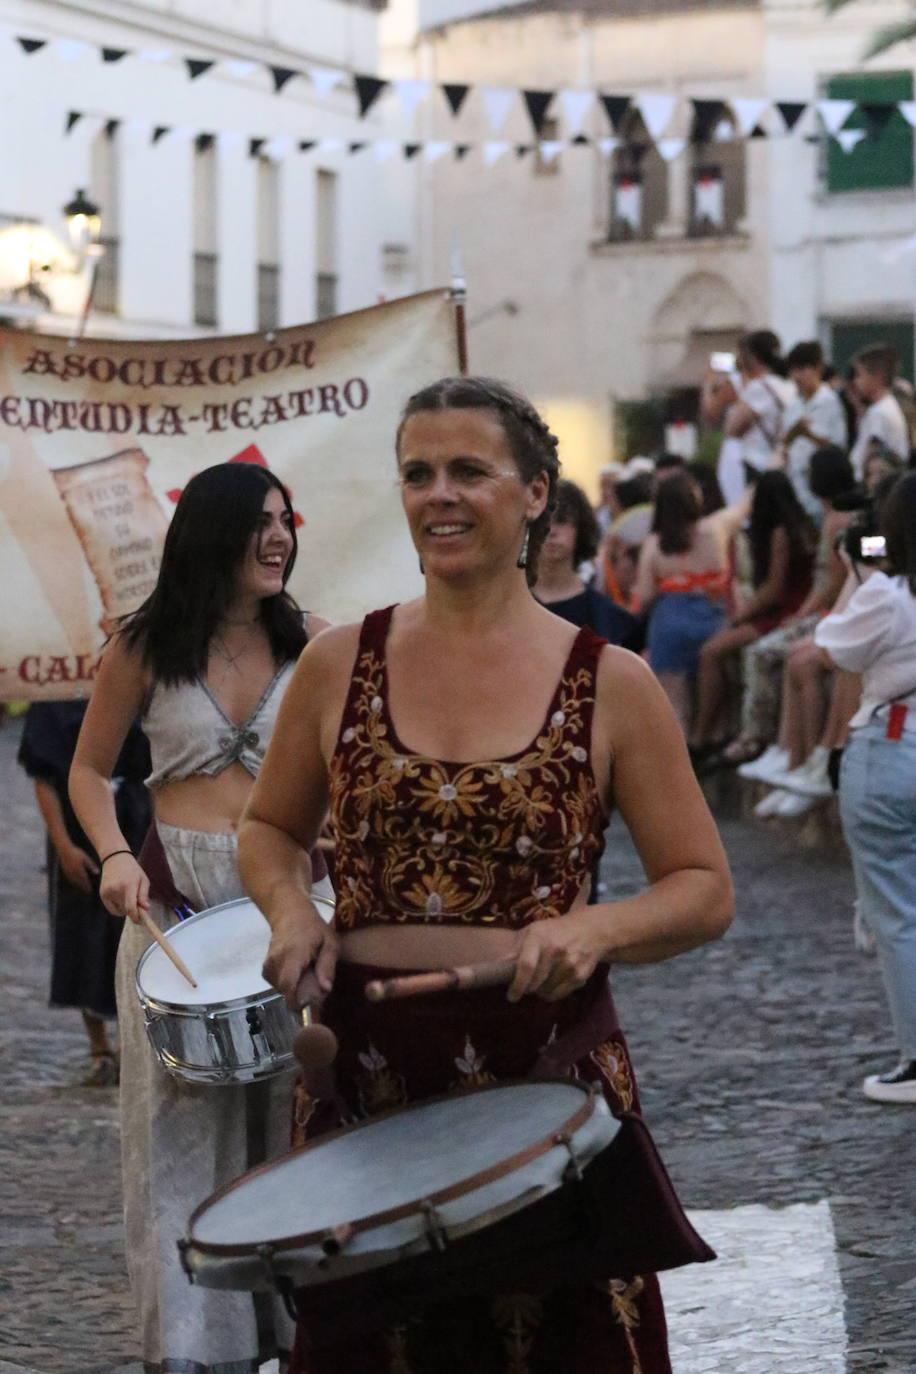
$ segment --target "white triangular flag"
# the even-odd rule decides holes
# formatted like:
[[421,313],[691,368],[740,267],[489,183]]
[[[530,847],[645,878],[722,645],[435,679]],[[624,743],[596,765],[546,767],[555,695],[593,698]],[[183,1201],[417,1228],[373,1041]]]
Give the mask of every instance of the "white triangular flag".
[[55,43],[55,48],[58,56],[62,59],[68,61],[74,60],[82,56],[89,50],[90,46],[87,42],[71,39],[58,39]]
[[274,162],[281,162],[293,148],[295,140],[292,136],[277,136],[264,143],[261,154]]
[[498,141],[486,141],[482,146],[482,152],[485,164],[492,167],[508,150],[510,145],[506,142]]
[[196,137],[197,131],[191,126],[180,125],[172,127],[164,137],[177,143],[188,142]]
[[558,140],[541,140],[538,145],[539,155],[543,163],[548,164],[558,157],[564,145],[562,141]]
[[831,135],[836,135],[855,108],[855,101],[848,99],[824,99],[817,102],[817,108],[827,132]]
[[713,142],[717,143],[730,142],[734,137],[734,127],[730,119],[724,117],[716,126],[713,132]]
[[852,129],[848,130],[840,130],[836,133],[835,137],[845,153],[850,153],[857,144],[866,137],[866,131],[861,129]]
[[140,60],[153,63],[161,63],[169,61],[172,55],[170,51],[158,49],[140,49],[136,55]]
[[637,96],[636,103],[650,137],[656,143],[669,125],[677,103],[677,96],[661,93],[642,93]]
[[138,118],[132,118],[124,122],[123,127],[124,131],[131,135],[149,135],[153,128],[151,121]]
[[610,158],[620,145],[620,139],[612,136],[610,137],[603,137],[598,140],[597,145],[604,156]]
[[223,64],[232,75],[238,78],[243,78],[253,74],[258,69],[261,64],[247,60],[235,59],[225,60]]
[[340,69],[317,66],[308,67],[308,75],[319,96],[325,96],[341,81],[345,78],[346,73]]
[[560,99],[563,111],[565,124],[569,138],[574,138],[582,129],[586,117],[594,101],[595,95],[594,91],[585,91],[569,89],[560,91]]
[[901,114],[911,126],[916,127],[916,101],[899,101],[898,107]]
[[345,141],[342,137],[334,136],[320,138],[316,146],[322,153],[335,153],[343,151],[345,147]]
[[498,134],[517,95],[516,89],[498,87],[480,87],[481,92],[490,129],[493,134]]
[[221,131],[217,136],[216,140],[218,151],[224,154],[228,153],[241,146],[244,140],[244,136],[240,133],[236,131]]
[[426,161],[430,163],[435,161],[453,148],[453,143],[449,141],[439,140],[429,141],[424,144],[424,156]]
[[400,146],[395,140],[389,139],[383,139],[375,142],[373,146],[377,163],[382,163],[392,158]]
[[761,117],[769,107],[769,101],[763,98],[751,97],[741,97],[732,99],[730,103],[736,117],[738,130],[742,137],[748,137],[759,123]]
[[429,92],[430,82],[422,80],[403,80],[394,80],[393,84],[397,94],[403,116],[408,119],[412,116],[419,104]]
[[661,139],[656,144],[657,149],[662,158],[668,163],[680,155],[686,145],[686,139],[682,137],[674,137],[676,138]]

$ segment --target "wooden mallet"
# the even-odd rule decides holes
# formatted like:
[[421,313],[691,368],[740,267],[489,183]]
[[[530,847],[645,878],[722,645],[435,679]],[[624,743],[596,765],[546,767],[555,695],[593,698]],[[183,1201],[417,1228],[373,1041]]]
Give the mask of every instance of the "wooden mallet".
[[515,973],[515,962],[511,960],[500,960],[378,980],[369,981],[365,987],[365,995],[368,1000],[376,1002],[449,991],[506,986],[512,981]]

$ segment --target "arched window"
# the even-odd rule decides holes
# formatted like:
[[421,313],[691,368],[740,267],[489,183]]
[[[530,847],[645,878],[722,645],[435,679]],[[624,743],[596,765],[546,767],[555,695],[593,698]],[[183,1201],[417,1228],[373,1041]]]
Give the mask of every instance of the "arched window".
[[609,240],[624,241],[630,239],[652,239],[666,215],[668,202],[667,165],[657,150],[638,111],[631,108],[620,123],[620,142],[611,159],[611,171]]
[[691,193],[689,231],[690,237],[723,236],[739,232],[746,213],[746,185],[745,140],[740,137],[731,113],[722,102],[696,101],[691,143]]

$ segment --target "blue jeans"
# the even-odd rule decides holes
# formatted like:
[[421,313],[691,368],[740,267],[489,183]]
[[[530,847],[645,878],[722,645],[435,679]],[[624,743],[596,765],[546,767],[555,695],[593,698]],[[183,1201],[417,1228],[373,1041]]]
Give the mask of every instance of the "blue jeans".
[[840,781],[840,811],[844,833],[853,857],[865,919],[874,933],[896,1038],[903,1062],[916,1060],[916,732],[906,730],[900,740],[886,739],[886,722],[878,720],[854,730],[843,754]]

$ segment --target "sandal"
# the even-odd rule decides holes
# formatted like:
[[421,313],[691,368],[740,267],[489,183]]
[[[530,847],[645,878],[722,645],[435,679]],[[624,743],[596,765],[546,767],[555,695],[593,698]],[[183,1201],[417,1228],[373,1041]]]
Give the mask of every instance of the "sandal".
[[738,736],[723,749],[721,756],[723,766],[737,766],[754,761],[764,752],[765,745],[754,739],[742,736]]
[[112,1051],[107,1051],[92,1055],[89,1068],[81,1080],[81,1085],[85,1087],[115,1087],[119,1082],[119,1060],[117,1054]]

